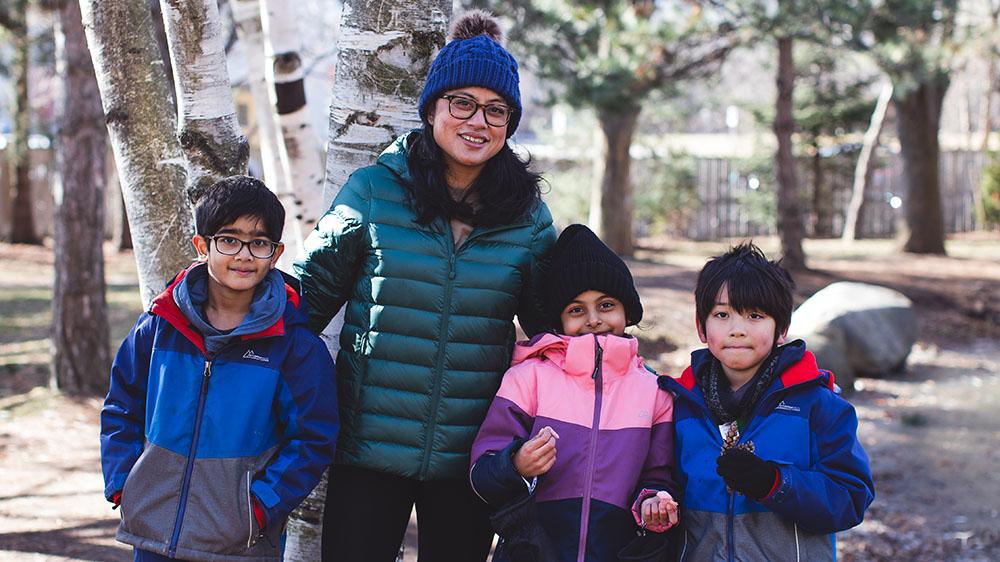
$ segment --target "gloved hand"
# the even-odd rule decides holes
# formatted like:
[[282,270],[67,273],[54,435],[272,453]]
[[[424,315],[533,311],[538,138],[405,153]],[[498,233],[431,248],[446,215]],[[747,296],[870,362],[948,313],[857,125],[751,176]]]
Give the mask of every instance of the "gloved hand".
[[717,459],[717,472],[724,480],[728,487],[753,499],[760,499],[767,495],[774,485],[778,470],[776,466],[745,450],[735,448],[726,450]]

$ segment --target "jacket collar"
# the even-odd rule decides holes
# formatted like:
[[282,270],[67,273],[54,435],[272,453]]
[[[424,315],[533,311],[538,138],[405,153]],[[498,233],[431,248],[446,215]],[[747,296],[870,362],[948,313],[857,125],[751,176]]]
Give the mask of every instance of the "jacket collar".
[[[178,306],[173,297],[173,290],[175,286],[182,282],[188,273],[201,262],[197,262],[178,273],[163,292],[153,299],[150,308],[150,313],[162,317],[196,346],[203,353],[207,353],[202,335],[187,318]],[[299,310],[300,298],[298,293],[288,282],[288,277],[283,273],[285,280],[285,290],[287,299],[285,313],[272,325],[255,333],[240,336],[241,340],[246,341],[281,335],[285,333],[286,319],[291,322],[296,315],[301,315]],[[295,324],[303,319],[297,318]]]
[[632,337],[621,337],[613,335],[592,335],[570,336],[546,332],[524,342],[518,342],[514,350],[512,366],[531,358],[543,358],[553,363],[561,370],[571,376],[592,376],[595,372],[599,346],[603,379],[607,380],[623,376],[629,372],[634,365],[642,368],[643,360],[637,355],[638,341]]

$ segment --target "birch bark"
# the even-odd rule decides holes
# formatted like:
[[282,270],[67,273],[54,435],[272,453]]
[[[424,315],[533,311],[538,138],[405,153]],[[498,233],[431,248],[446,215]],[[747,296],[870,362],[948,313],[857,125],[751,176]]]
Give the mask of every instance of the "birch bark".
[[326,210],[322,205],[323,181],[323,167],[319,141],[310,121],[304,85],[304,71],[301,54],[302,45],[297,25],[297,12],[294,4],[288,5],[276,0],[261,0],[261,20],[265,38],[266,72],[271,102],[280,130],[279,154],[291,194],[292,206],[289,210],[296,220],[299,234],[294,254],[301,248],[301,238],[314,228],[319,218]]
[[[360,0],[345,0],[343,7],[336,74],[330,111],[330,126],[322,209],[327,208],[350,174],[357,168],[372,164],[380,152],[399,135],[421,125],[416,104],[433,57],[444,44],[452,9],[451,0],[391,0],[375,4]],[[289,520],[285,559],[290,562],[320,559],[320,546],[323,507],[326,494],[326,476]],[[324,331],[323,336],[333,356],[339,351],[338,335],[343,324],[342,310]]]
[[143,0],[80,0],[85,31],[100,90],[104,113],[121,182],[136,258],[142,299],[144,308],[178,271],[190,263],[195,255],[189,241],[194,231],[192,207],[184,191],[184,158],[174,134],[175,118],[160,55],[153,37],[153,27],[149,11]]
[[249,147],[237,121],[228,73],[218,6],[216,0],[160,0],[175,81],[178,114],[177,135],[187,162],[187,192],[192,201],[196,201],[207,188],[223,177],[245,173],[249,154]]
[[57,154],[60,180],[55,191],[55,273],[53,307],[53,372],[58,388],[68,393],[97,395],[107,388],[107,373],[111,364],[105,292],[103,245],[105,214],[104,190],[106,181],[107,137],[99,90],[87,49],[79,3],[64,0],[59,7],[56,29],[57,74],[61,77],[58,115]]
[[279,142],[277,119],[272,108],[265,68],[266,60],[261,18],[261,5],[259,0],[232,0],[232,9],[238,37],[243,46],[247,64],[248,82],[253,101],[257,127],[256,136],[260,152],[265,183],[281,200],[286,210],[286,219],[283,231],[283,240],[286,244],[286,249],[277,265],[285,271],[291,271],[291,262],[299,246],[295,244],[300,241],[294,233],[296,222],[286,175],[283,170],[278,148]]

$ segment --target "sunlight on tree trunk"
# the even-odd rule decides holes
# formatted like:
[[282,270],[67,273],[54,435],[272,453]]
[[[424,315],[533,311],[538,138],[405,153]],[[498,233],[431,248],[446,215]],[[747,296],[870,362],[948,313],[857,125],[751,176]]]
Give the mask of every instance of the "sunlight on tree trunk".
[[102,248],[104,231],[107,140],[99,91],[87,47],[78,3],[66,0],[60,7],[56,21],[56,71],[61,80],[58,104],[58,129],[56,151],[60,179],[54,191],[55,215],[53,326],[53,373],[57,387],[67,393],[100,395],[107,387],[107,373],[111,363],[105,295],[104,260]]
[[793,112],[793,92],[795,76],[793,57],[793,38],[780,36],[777,40],[778,47],[777,94],[774,130],[778,146],[775,159],[778,188],[777,192],[778,206],[777,228],[781,244],[782,264],[790,270],[800,270],[805,268],[805,257],[802,247],[804,230],[799,191],[797,182],[792,140],[795,124]]
[[135,253],[141,294],[144,308],[179,270],[190,264],[194,256],[190,241],[194,231],[192,206],[184,190],[184,158],[174,134],[175,119],[162,60],[153,37],[153,30],[145,0],[81,0],[80,4],[89,47],[101,94],[105,118],[122,187]]
[[873,160],[875,151],[879,145],[879,139],[883,129],[888,107],[892,97],[893,87],[891,83],[886,83],[882,88],[871,118],[870,124],[863,137],[863,144],[855,170],[851,197],[846,214],[842,239],[846,241],[858,239],[858,225],[861,224],[867,187],[870,183],[875,167]]
[[187,161],[187,192],[192,201],[196,201],[207,188],[223,177],[246,173],[250,147],[237,121],[227,66],[217,0],[161,0],[160,5],[163,15],[176,87],[178,121],[177,135]]

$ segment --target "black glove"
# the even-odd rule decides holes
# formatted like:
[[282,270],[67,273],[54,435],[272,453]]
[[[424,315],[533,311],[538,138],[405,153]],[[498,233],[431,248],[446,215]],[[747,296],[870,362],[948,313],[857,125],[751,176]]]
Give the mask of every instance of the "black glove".
[[724,480],[728,487],[753,499],[763,498],[773,487],[777,473],[776,466],[747,451],[733,448],[727,450],[717,458],[717,472]]

